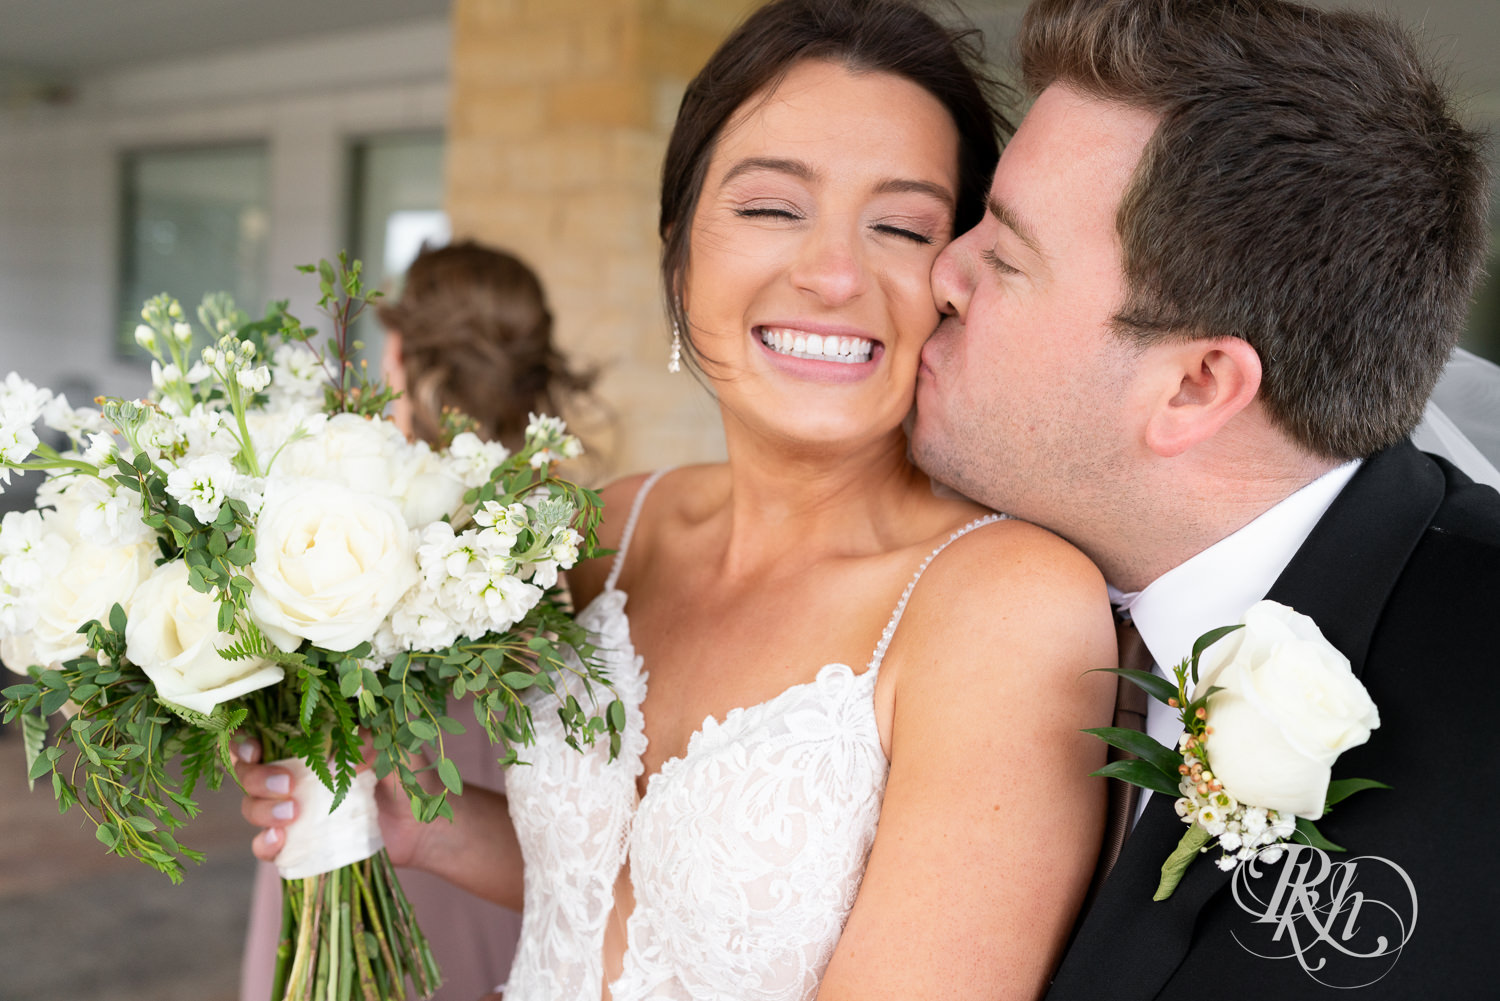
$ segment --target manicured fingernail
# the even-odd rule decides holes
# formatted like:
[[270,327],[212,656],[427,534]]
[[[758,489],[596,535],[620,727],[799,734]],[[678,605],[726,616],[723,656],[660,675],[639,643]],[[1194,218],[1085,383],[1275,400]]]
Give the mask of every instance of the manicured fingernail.
[[267,778],[266,783],[266,787],[271,793],[279,795],[285,795],[289,793],[290,787],[290,776],[284,773],[276,773]]
[[269,845],[280,843],[283,836],[282,830],[278,828],[270,828],[265,833],[264,838],[264,842]]
[[237,747],[237,753],[240,760],[245,763],[252,763],[255,746],[252,742],[242,742]]
[[272,810],[272,815],[275,819],[282,820],[288,820],[292,818],[295,810],[294,804],[290,801],[284,801],[275,805]]

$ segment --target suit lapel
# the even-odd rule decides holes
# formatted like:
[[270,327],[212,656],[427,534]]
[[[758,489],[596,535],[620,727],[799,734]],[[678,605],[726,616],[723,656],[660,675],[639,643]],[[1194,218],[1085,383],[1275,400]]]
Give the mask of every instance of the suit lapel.
[[[1313,618],[1329,640],[1349,658],[1357,675],[1362,671],[1372,636],[1392,588],[1444,497],[1445,485],[1442,470],[1407,441],[1368,459],[1330,507],[1266,596]],[[1161,866],[1186,830],[1167,796],[1153,795],[1124,847],[1113,872],[1081,926],[1047,996],[1052,1001],[1105,997],[1155,998],[1183,960],[1190,946],[1199,911],[1230,879],[1205,856],[1191,865],[1168,901],[1152,902]]]
[[1356,676],[1362,673],[1372,636],[1395,583],[1446,494],[1444,475],[1437,465],[1406,441],[1369,458],[1330,508],[1266,596],[1312,618],[1332,644],[1349,658]]

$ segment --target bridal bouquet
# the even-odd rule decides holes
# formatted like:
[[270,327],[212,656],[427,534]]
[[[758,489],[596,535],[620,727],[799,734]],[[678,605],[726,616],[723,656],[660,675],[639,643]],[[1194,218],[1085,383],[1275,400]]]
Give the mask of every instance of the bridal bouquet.
[[[223,296],[209,296],[197,313],[210,345],[194,354],[195,332],[178,303],[162,295],[146,303],[135,338],[152,356],[153,392],[144,401],[100,400],[100,409],[79,409],[11,372],[0,387],[0,490],[15,470],[43,470],[36,509],[6,514],[0,525],[0,660],[29,679],[4,690],[4,720],[21,722],[31,781],[49,777],[59,806],[84,810],[106,848],[181,880],[182,862],[203,857],[178,841],[200,781],[215,789],[232,770],[236,735],[255,736],[271,758],[313,774],[279,862],[287,882],[276,998],[404,998],[408,979],[422,997],[437,987],[438,973],[380,843],[373,804],[374,779],[394,773],[423,822],[453,815],[447,798],[463,787],[443,739],[465,728],[448,714],[449,697],[470,696],[474,719],[512,762],[533,735],[524,689],[551,691],[574,744],[602,737],[618,748],[624,707],[615,699],[558,586],[558,572],[595,551],[598,496],[557,476],[554,463],[580,454],[579,444],[556,418],[534,416],[518,454],[477,438],[462,415],[449,413],[441,447],[409,442],[381,412],[394,394],[351,361],[350,326],[367,302],[358,267],[342,259],[317,266],[332,335],[321,339],[276,305],[254,322]],[[583,706],[558,679],[575,676],[594,704]],[[54,432],[58,448],[38,439],[37,422]]]

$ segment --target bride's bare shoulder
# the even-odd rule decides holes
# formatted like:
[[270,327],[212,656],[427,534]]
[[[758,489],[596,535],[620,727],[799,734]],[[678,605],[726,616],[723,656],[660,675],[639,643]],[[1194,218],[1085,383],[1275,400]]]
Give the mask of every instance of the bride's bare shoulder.
[[576,603],[581,606],[591,600],[603,587],[624,537],[625,529],[638,498],[642,501],[640,514],[631,543],[631,549],[650,551],[663,526],[702,519],[714,496],[722,491],[725,478],[722,465],[695,465],[671,469],[661,474],[646,498],[639,497],[653,473],[644,472],[627,475],[611,482],[599,491],[603,512],[597,542],[606,555],[582,562],[569,573],[570,586]]

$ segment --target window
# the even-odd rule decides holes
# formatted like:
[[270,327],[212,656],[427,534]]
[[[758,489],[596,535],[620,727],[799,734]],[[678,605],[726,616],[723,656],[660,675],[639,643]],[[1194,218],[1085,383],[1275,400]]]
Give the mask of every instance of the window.
[[268,158],[264,145],[127,152],[122,161],[123,208],[119,319],[115,330],[122,354],[140,356],[133,336],[144,300],[165,291],[181,301],[190,318],[206,292],[229,291],[241,308],[258,317],[265,304],[269,227]]
[[[351,146],[350,227],[348,247],[351,257],[361,260],[366,288],[378,289],[391,297],[399,295],[402,275],[425,243],[436,247],[448,243],[450,236],[449,221],[443,209],[442,133],[426,132],[377,136],[359,140]],[[366,346],[363,357],[378,358],[383,334],[372,312],[361,317],[355,334]]]

